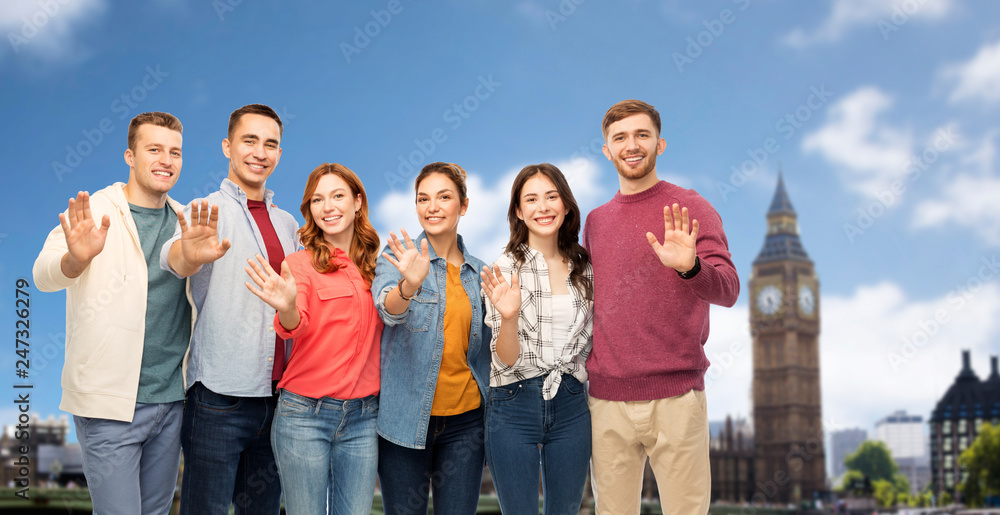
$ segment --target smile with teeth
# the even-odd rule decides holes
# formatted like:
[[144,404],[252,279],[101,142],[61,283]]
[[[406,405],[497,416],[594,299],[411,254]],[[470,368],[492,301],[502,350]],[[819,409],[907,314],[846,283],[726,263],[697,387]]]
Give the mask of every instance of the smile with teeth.
[[428,222],[435,223],[444,220],[444,217],[440,216],[429,216],[425,218]]
[[625,162],[630,164],[634,164],[640,162],[643,158],[643,156],[639,155],[635,155],[637,156],[629,156],[625,158]]
[[173,174],[171,172],[158,170],[155,170],[151,172],[154,175],[164,177],[172,177]]
[[263,171],[265,168],[265,166],[261,164],[251,163],[247,163],[250,168],[255,171]]
[[547,217],[543,217],[537,218],[535,219],[536,223],[540,224],[541,225],[546,225],[552,223],[554,219],[554,216],[549,216]]
[[334,223],[338,221],[342,218],[342,215],[334,215],[332,216],[328,216],[323,218],[323,221],[329,223]]

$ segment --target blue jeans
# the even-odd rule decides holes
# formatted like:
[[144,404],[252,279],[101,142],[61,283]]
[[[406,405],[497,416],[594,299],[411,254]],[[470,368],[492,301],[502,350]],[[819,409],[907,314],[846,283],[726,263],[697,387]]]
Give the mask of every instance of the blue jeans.
[[235,515],[263,514],[274,515],[279,513],[281,489],[270,441],[271,424],[277,397],[236,397],[214,393],[197,381],[188,391],[185,405],[181,438],[184,460],[180,513],[185,514],[229,514],[230,503],[235,506]]
[[285,500],[285,508],[288,515],[311,514],[325,514],[329,505],[329,513],[337,515],[368,515],[371,511],[376,480],[378,456],[377,416],[378,412],[378,397],[374,395],[359,399],[340,400],[327,397],[315,400],[282,389],[271,434],[271,439]]
[[380,437],[378,474],[382,493],[384,514],[389,515],[426,514],[428,509],[428,493],[433,492],[434,515],[472,515],[476,513],[481,486],[484,461],[484,409],[480,407],[465,413],[451,416],[430,416],[425,449],[414,449],[397,445]]
[[539,511],[538,499],[539,471],[544,495],[544,515],[579,514],[584,494],[591,452],[591,420],[584,385],[571,375],[564,374],[557,393],[553,399],[545,401],[542,396],[543,376],[489,389],[486,441],[488,464],[504,515],[537,515]]
[[166,514],[170,510],[176,485],[180,455],[180,436],[183,402],[146,404],[137,402],[132,422],[74,416],[74,423],[81,448],[84,470],[95,514]]

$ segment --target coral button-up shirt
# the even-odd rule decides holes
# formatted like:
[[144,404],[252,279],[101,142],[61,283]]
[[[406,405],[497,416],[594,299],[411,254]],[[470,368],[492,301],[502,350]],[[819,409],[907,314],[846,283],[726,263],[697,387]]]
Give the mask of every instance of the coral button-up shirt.
[[282,327],[276,314],[273,326],[280,337],[294,339],[288,363],[278,387],[299,395],[312,398],[355,399],[378,393],[380,381],[380,346],[383,324],[375,308],[370,286],[364,280],[355,264],[339,249],[331,260],[343,267],[331,273],[318,273],[311,263],[311,253],[306,249],[289,255],[286,259],[295,278],[297,290],[296,304],[301,319],[298,326],[290,331]]

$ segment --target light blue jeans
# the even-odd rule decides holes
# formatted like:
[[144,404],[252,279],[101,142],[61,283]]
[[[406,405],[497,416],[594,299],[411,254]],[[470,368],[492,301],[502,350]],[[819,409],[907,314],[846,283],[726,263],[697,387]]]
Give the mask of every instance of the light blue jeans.
[[183,412],[183,401],[154,404],[137,403],[132,422],[74,416],[74,423],[81,448],[84,470],[95,514],[105,515],[114,514],[169,514],[177,480],[180,455],[180,436]]
[[272,427],[271,440],[285,501],[287,515],[320,514],[330,513],[337,515],[366,515],[370,513],[375,489],[378,459],[378,442],[377,431],[378,397],[374,395],[359,399],[340,400],[327,397],[312,399],[282,389]]

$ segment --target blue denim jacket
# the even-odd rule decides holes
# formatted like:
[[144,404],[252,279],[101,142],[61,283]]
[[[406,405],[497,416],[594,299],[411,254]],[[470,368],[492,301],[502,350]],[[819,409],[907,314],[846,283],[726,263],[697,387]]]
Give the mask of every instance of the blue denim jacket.
[[[382,437],[398,445],[418,449],[424,448],[436,384],[444,346],[443,325],[446,298],[444,290],[447,280],[447,260],[435,254],[433,247],[429,245],[431,267],[418,295],[413,298],[406,311],[397,315],[389,314],[385,308],[387,293],[396,287],[401,277],[399,271],[383,257],[378,258],[372,292],[376,294],[376,307],[385,325],[381,342],[381,377],[378,431]],[[485,263],[469,254],[463,243],[462,237],[458,235],[458,246],[465,258],[460,275],[464,288],[472,304],[472,317],[467,358],[472,373],[484,399],[489,383],[491,330],[486,326],[479,273]],[[418,247],[426,235],[422,232],[414,241]],[[383,252],[394,255],[387,245]]]
[[[219,205],[218,233],[220,240],[227,237],[232,245],[225,255],[214,262],[202,266],[200,270],[190,277],[190,292],[197,314],[190,344],[190,353],[185,386],[189,388],[198,381],[215,393],[241,397],[263,397],[271,395],[271,377],[275,344],[273,321],[275,311],[243,286],[250,279],[244,270],[248,259],[259,253],[267,259],[266,246],[247,205],[247,195],[234,183],[224,178],[219,190],[206,197],[210,205]],[[273,226],[286,256],[299,249],[296,234],[298,223],[291,214],[272,205],[273,192],[266,189],[264,199]],[[168,264],[169,247],[181,237],[179,223],[174,235],[161,249],[160,267],[175,274]],[[190,221],[190,203],[184,210],[186,219]]]

